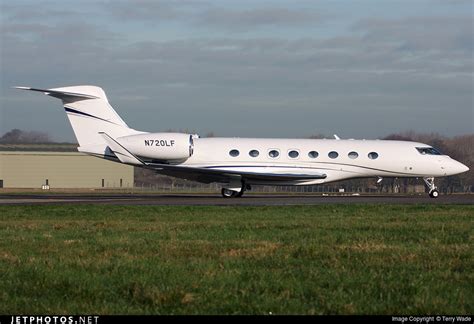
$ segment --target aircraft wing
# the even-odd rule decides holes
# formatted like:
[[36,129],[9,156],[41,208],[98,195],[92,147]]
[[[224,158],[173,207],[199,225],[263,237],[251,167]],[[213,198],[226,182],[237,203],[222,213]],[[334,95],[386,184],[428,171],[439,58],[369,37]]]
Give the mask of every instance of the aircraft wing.
[[148,168],[156,170],[158,173],[172,176],[206,183],[217,182],[228,182],[232,179],[239,179],[250,182],[254,181],[258,182],[262,181],[273,182],[305,180],[325,179],[327,175],[320,173],[305,174],[299,173],[275,172],[258,172],[235,170],[229,170],[212,168],[180,166],[163,164],[147,164]]

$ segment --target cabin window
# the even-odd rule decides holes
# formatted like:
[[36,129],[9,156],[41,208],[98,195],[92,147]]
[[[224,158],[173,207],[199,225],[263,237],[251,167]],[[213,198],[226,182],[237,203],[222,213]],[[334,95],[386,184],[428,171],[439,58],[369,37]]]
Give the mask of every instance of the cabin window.
[[259,155],[259,151],[257,150],[251,150],[249,153],[250,156],[253,157],[258,157]]
[[338,153],[334,151],[332,151],[328,153],[328,157],[332,159],[336,159],[338,157]]
[[229,155],[233,157],[235,157],[239,156],[240,152],[238,150],[234,149],[230,151],[229,150]]
[[358,153],[354,151],[348,153],[348,157],[352,159],[356,159],[358,157]]
[[374,152],[370,152],[368,155],[369,159],[370,159],[374,160],[378,158],[379,154],[378,156],[378,153]]
[[308,154],[309,157],[313,159],[318,157],[319,155],[320,154],[316,151],[310,151]]
[[288,156],[293,159],[297,158],[299,156],[299,152],[295,150],[292,150],[288,152]]
[[270,150],[268,153],[269,157],[273,158],[277,158],[279,155],[280,154],[278,150]]
[[442,155],[442,153],[435,149],[436,148],[428,147],[417,147],[418,152],[423,155]]

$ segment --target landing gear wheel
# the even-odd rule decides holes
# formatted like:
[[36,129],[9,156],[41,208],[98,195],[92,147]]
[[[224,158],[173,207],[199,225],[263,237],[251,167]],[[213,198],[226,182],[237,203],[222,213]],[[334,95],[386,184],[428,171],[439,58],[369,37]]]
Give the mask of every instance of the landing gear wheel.
[[226,188],[222,188],[221,193],[224,198],[230,198],[239,197],[238,195],[240,194],[240,196],[242,195],[241,192],[234,191]]
[[429,190],[429,196],[432,198],[438,198],[439,194],[439,192],[436,187],[434,183],[434,177],[427,177],[423,178],[424,181]]
[[439,191],[436,189],[432,189],[434,190],[430,191],[429,196],[432,198],[438,198],[439,196]]

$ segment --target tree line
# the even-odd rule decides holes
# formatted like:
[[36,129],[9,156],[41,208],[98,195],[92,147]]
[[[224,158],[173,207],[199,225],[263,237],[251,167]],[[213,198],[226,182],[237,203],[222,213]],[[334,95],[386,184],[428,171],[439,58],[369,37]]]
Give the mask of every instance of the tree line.
[[38,131],[25,131],[18,129],[13,129],[3,134],[0,138],[0,144],[37,144],[54,143],[50,137],[47,133]]

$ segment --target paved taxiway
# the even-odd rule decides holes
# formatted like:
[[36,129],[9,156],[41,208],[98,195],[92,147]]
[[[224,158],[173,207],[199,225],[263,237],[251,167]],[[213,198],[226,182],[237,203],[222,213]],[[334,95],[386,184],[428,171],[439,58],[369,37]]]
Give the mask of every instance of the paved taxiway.
[[428,198],[428,195],[410,196],[397,195],[357,196],[333,196],[289,195],[248,195],[241,198],[226,199],[217,195],[205,194],[112,194],[81,195],[43,194],[29,195],[31,194],[0,194],[0,205],[35,204],[33,205],[48,204],[99,204],[122,205],[181,205],[202,206],[217,205],[228,206],[264,206],[342,204],[366,203],[375,204],[418,204],[422,203],[429,204],[465,204],[469,205],[474,204],[474,195],[442,195],[437,199]]

